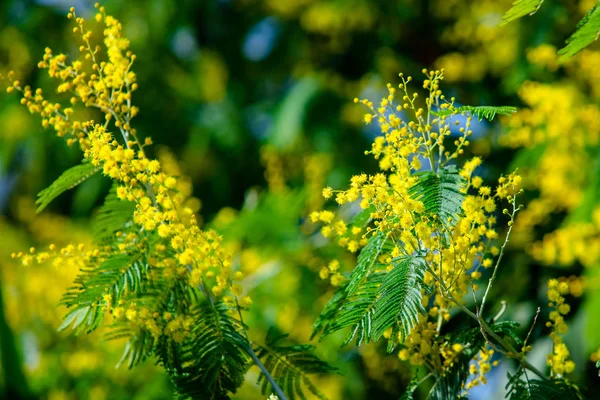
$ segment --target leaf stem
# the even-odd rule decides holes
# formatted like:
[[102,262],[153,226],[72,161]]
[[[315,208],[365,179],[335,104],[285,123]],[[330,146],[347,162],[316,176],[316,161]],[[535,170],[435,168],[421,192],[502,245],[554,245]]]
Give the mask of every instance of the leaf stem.
[[512,345],[495,333],[486,321],[481,317],[481,313],[474,313],[457,299],[450,291],[443,282],[430,267],[429,271],[439,284],[445,293],[445,297],[453,302],[467,315],[477,321],[486,340],[489,342],[486,336],[486,333],[500,344],[506,352],[506,355],[519,361],[521,365],[530,370],[540,377],[543,381],[549,379],[539,370],[527,361],[525,355],[517,351]]
[[252,347],[252,343],[249,338],[244,325],[243,318],[237,296],[235,296],[236,307],[240,320],[243,332],[246,337],[246,341],[243,345],[243,348],[250,357],[254,363],[260,370],[264,374],[266,378],[269,382],[280,400],[288,400],[286,396],[283,391],[272,376],[264,365],[260,360],[254,351]]
[[269,382],[270,383],[279,399],[280,400],[288,400],[286,396],[264,365],[262,363],[255,353],[250,342],[243,344],[243,347],[246,352],[261,371]]
[[516,193],[512,197],[512,205],[513,209],[510,215],[509,228],[505,237],[505,241],[501,247],[499,255],[494,266],[493,272],[491,278],[489,279],[487,287],[482,299],[481,305],[479,309],[478,315],[482,316],[488,294],[495,280],[498,268],[504,254],[504,251],[509,240],[510,235],[514,224],[514,219],[515,215],[518,210],[516,206]]

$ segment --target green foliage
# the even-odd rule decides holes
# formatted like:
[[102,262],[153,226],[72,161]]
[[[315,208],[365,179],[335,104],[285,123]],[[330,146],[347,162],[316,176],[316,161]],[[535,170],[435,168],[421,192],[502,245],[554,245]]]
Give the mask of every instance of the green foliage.
[[246,350],[248,344],[246,338],[239,333],[242,329],[242,323],[233,316],[234,311],[232,307],[220,302],[213,303],[205,302],[193,308],[193,328],[190,335],[181,344],[165,337],[160,340],[156,350],[160,363],[164,366],[171,377],[179,398],[216,399],[228,398],[229,394],[234,393],[243,383],[245,374],[249,366],[249,360]]
[[320,332],[325,336],[348,327],[353,327],[344,342],[344,346],[356,338],[357,345],[371,338],[372,330],[372,322],[373,304],[376,299],[378,289],[382,281],[382,274],[371,274],[376,267],[384,268],[379,259],[380,255],[390,250],[391,244],[386,234],[378,231],[375,235],[371,236],[366,245],[360,252],[356,266],[351,274],[347,283],[340,287],[326,306],[313,325],[313,337]]
[[103,205],[98,209],[91,222],[94,238],[99,243],[103,243],[109,241],[113,238],[116,232],[124,230],[131,219],[135,208],[135,204],[128,201],[119,199],[116,194],[116,189],[114,185],[106,197]]
[[[291,400],[298,398],[304,400],[306,397],[302,389],[304,385],[313,395],[325,400],[325,397],[312,383],[307,375],[314,374],[333,373],[337,370],[326,363],[313,354],[314,346],[310,345],[281,345],[280,342],[288,335],[277,335],[274,330],[270,330],[267,335],[265,342],[265,346],[257,346],[255,350],[258,358],[263,362],[264,366],[278,385]],[[270,385],[265,375],[261,374],[257,382],[262,385],[262,394],[265,395],[269,393]]]
[[517,108],[510,106],[460,106],[462,107],[455,108],[451,110],[447,109],[438,111],[435,114],[440,117],[445,116],[450,116],[460,114],[467,114],[473,115],[477,117],[479,121],[486,119],[490,121],[494,119],[496,115],[510,115],[516,112]]
[[[352,328],[344,341],[343,346],[355,340],[357,345],[367,342],[380,340],[387,328],[392,327],[394,332],[391,336],[405,338],[418,320],[418,315],[423,312],[421,301],[421,291],[423,276],[427,264],[421,257],[403,257],[392,260],[393,269],[387,273],[372,273],[352,291],[349,287],[351,282],[347,285],[340,288],[327,305],[313,326],[313,336],[322,330],[324,337],[345,328]],[[380,239],[376,236],[372,237],[359,256],[359,267],[361,260],[372,260],[370,268],[376,265],[380,270],[386,267],[380,263],[374,255],[379,247]],[[395,346],[395,339],[389,341],[388,350],[392,351]]]
[[411,380],[405,391],[399,400],[414,400],[414,394],[416,390],[418,387],[418,382],[417,375],[415,375]]
[[75,281],[76,286],[72,287],[64,294],[61,303],[72,309],[66,316],[59,330],[64,330],[70,326],[78,334],[84,331],[88,333],[96,329],[101,323],[104,316],[103,301],[103,296],[108,295],[112,296],[113,301],[117,302],[125,292],[139,292],[143,289],[146,279],[147,265],[127,255],[117,255],[104,261],[97,267],[82,271]]
[[377,231],[368,241],[365,247],[361,251],[358,258],[356,266],[350,276],[348,285],[346,287],[347,294],[352,294],[369,274],[373,271],[374,267],[378,264],[380,255],[385,254],[385,249],[391,246],[388,235],[381,231]]
[[[596,40],[600,34],[600,8],[597,2],[577,24],[577,25],[574,33],[567,39],[565,47],[558,51],[559,56],[559,63],[564,62],[573,56]],[[537,12],[544,0],[516,0],[503,17],[503,21],[502,25],[527,15],[531,15]]]
[[[348,294],[346,291],[347,287],[342,287],[334,296],[332,300],[337,300],[337,302],[329,302],[313,327],[315,328],[314,337],[317,328],[323,326],[323,336],[327,336],[345,328],[351,327],[350,331],[343,343],[344,346],[356,339],[356,345],[361,345],[364,341],[368,343],[372,335],[374,305],[377,299],[377,295],[383,279],[383,273],[373,274],[352,293]],[[341,293],[340,298],[336,297]]]
[[73,188],[87,179],[99,171],[101,168],[90,163],[82,163],[67,170],[61,174],[59,178],[54,181],[50,186],[39,193],[36,202],[38,205],[36,212],[40,212],[54,199],[64,192]]
[[385,274],[377,295],[377,299],[374,305],[373,324],[373,330],[372,335],[374,340],[379,340],[390,326],[393,330],[387,351],[391,352],[395,346],[395,341],[399,334],[401,342],[409,334],[412,328],[418,321],[419,314],[425,312],[421,303],[422,298],[421,289],[425,271],[427,266],[425,260],[420,257],[403,257],[392,260],[392,270]]
[[511,8],[506,12],[502,18],[503,20],[501,26],[522,17],[526,15],[533,15],[538,11],[544,0],[516,0],[513,4]]
[[508,375],[509,381],[506,387],[507,391],[507,397],[511,400],[581,400],[585,398],[577,387],[564,379],[530,380],[521,368],[514,376]]
[[565,47],[558,51],[559,56],[560,54],[559,62],[564,62],[597,39],[600,34],[600,8],[598,2],[582,19],[577,25],[575,32],[567,39]]
[[422,172],[415,175],[418,177],[418,182],[410,189],[409,194],[416,200],[421,201],[424,205],[426,214],[437,218],[444,224],[449,224],[453,225],[459,219],[462,212],[462,204],[465,195],[461,191],[463,184],[463,179],[458,173],[456,166],[447,166],[440,169],[437,173],[430,171]]

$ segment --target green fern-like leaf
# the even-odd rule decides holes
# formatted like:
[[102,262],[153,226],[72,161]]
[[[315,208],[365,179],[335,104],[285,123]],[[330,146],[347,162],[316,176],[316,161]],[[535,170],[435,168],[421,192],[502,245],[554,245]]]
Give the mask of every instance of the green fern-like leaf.
[[329,300],[322,311],[313,324],[313,331],[311,335],[311,340],[317,335],[325,330],[328,325],[332,323],[347,299],[347,290],[346,292],[347,282],[340,287]]
[[566,46],[557,53],[561,56],[558,61],[562,63],[596,40],[597,40],[600,34],[600,4],[597,3],[582,19],[577,25],[575,32],[567,39]]
[[359,346],[364,342],[368,343],[372,336],[374,307],[384,274],[379,273],[370,275],[367,280],[363,283],[351,294],[345,297],[343,302],[338,308],[336,313],[328,322],[323,330],[323,336],[327,336],[345,328],[351,328],[342,345],[344,346],[356,339],[356,345]]
[[116,232],[125,230],[133,216],[135,208],[135,204],[128,201],[119,199],[116,194],[116,189],[114,185],[105,199],[104,203],[97,211],[92,220],[92,227],[94,239],[99,243],[104,243],[113,238]]
[[230,306],[220,302],[212,304],[207,302],[196,307],[193,312],[194,326],[190,336],[182,343],[177,343],[164,337],[157,346],[157,353],[160,363],[164,365],[170,376],[178,393],[181,398],[208,399],[219,399],[226,398],[240,387],[244,381],[244,376],[248,368],[249,359],[245,349],[248,344],[245,338],[241,334],[241,323],[232,316],[232,310]]
[[458,219],[462,211],[462,205],[465,195],[461,191],[464,180],[459,174],[456,166],[448,166],[440,169],[438,173],[428,171],[417,174],[418,180],[416,184],[408,191],[413,199],[421,201],[424,205],[426,213],[437,218],[445,224],[449,224],[453,225]]
[[[356,290],[356,286],[361,282],[377,262],[378,258],[386,244],[383,240],[383,234],[378,234],[374,237],[371,237],[364,249],[360,252],[358,263],[361,267],[358,271],[354,273],[350,280],[346,282],[339,288],[328,302],[321,313],[313,324],[313,331],[311,336],[311,340],[318,334],[322,332],[335,318],[350,293]],[[371,219],[371,214],[376,210],[372,205],[368,208],[363,210],[356,215],[352,222],[352,226],[363,229]],[[352,286],[349,286],[349,282],[353,282]]]
[[516,0],[513,4],[511,8],[502,17],[503,21],[500,26],[504,25],[510,22],[527,15],[533,15],[538,11],[542,4],[544,0]]
[[[337,308],[335,314],[329,316],[327,323],[323,323],[323,337],[350,327],[350,331],[343,342],[343,346],[355,340],[358,347],[364,342],[376,341],[380,339],[388,328],[392,327],[395,331],[394,337],[405,338],[418,320],[418,315],[424,312],[421,303],[421,284],[426,266],[425,261],[419,257],[404,257],[392,261],[393,269],[387,273],[379,273],[371,274],[353,293],[349,294],[342,300],[333,303]],[[395,344],[394,340],[389,342],[388,350],[392,351]]]
[[[151,333],[144,329],[140,329],[134,332],[126,328],[124,328],[113,332],[107,338],[112,339],[116,339],[119,337],[127,337],[128,341],[126,342],[124,351],[119,361],[116,366],[118,368],[122,365],[127,365],[130,369],[137,365],[148,358],[153,354],[154,348],[155,340]],[[120,333],[120,335],[116,335],[116,333]]]
[[414,400],[414,394],[416,390],[418,387],[418,379],[416,375],[411,379],[411,380],[402,396],[401,396],[399,400]]
[[573,384],[562,379],[554,379],[545,381],[537,380],[521,379],[524,374],[514,374],[517,376],[509,376],[509,382],[507,386],[508,391],[507,396],[510,400],[583,400],[585,398],[579,389]]
[[389,243],[387,234],[381,231],[377,231],[375,235],[370,237],[365,247],[361,251],[358,258],[356,266],[350,276],[348,285],[346,287],[346,292],[349,294],[353,293],[362,282],[372,271],[374,266],[377,264],[379,256],[384,253],[385,248]]
[[374,305],[372,339],[376,341],[380,339],[389,327],[397,328],[399,335],[392,335],[388,351],[392,352],[394,345],[394,340],[399,336],[402,342],[417,322],[419,315],[425,312],[421,303],[421,288],[427,264],[423,258],[410,256],[397,259],[392,261],[393,269],[386,274],[377,295],[377,299]]
[[473,115],[477,117],[479,121],[486,119],[489,121],[492,121],[496,115],[510,115],[516,112],[518,110],[514,107],[510,106],[463,106],[455,108],[440,110],[434,113],[436,116],[440,117],[456,115],[461,114],[466,114]]
[[101,168],[90,163],[82,163],[67,170],[47,188],[41,191],[38,195],[36,202],[38,205],[36,212],[40,212],[54,199],[64,192],[75,187],[99,171]]
[[112,300],[116,302],[120,300],[125,292],[132,293],[142,293],[147,285],[147,265],[138,259],[128,255],[117,255],[108,259],[97,267],[85,270],[77,277],[75,282],[76,286],[69,288],[63,296],[61,303],[72,309],[67,315],[59,329],[63,330],[71,326],[77,335],[84,331],[89,333],[99,326],[104,316],[104,310],[102,306],[103,296],[108,294],[112,296]]
[[[302,388],[306,388],[311,393],[321,399],[327,399],[310,380],[308,375],[315,374],[333,373],[337,370],[313,354],[314,346],[308,345],[281,345],[280,342],[288,335],[278,335],[271,329],[267,335],[265,346],[256,346],[256,354],[277,384],[283,390],[290,400],[298,398],[303,400],[307,398]],[[258,380],[264,395],[273,391],[265,375],[261,374]]]

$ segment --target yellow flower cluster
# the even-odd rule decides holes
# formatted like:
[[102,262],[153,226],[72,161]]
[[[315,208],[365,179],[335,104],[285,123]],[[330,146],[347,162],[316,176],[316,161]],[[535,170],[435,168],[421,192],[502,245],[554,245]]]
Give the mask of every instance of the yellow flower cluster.
[[491,359],[495,352],[493,349],[486,349],[479,351],[476,358],[476,363],[470,364],[469,371],[473,379],[466,384],[465,387],[467,390],[480,384],[485,385],[487,382],[487,378],[484,376],[491,370],[492,366],[498,366],[498,360],[492,362]]
[[551,368],[552,374],[561,377],[565,374],[571,373],[575,367],[575,363],[569,359],[569,351],[561,336],[567,332],[568,327],[563,317],[570,312],[570,307],[565,301],[564,295],[569,294],[569,283],[565,280],[551,279],[548,283],[548,290],[547,294],[549,302],[549,306],[553,309],[550,313],[549,320],[545,325],[553,330],[550,335],[553,341],[553,352],[547,356],[547,363]]
[[[135,57],[128,48],[130,42],[123,37],[121,24],[114,18],[106,14],[104,8],[97,5],[96,21],[104,23],[104,46],[91,46],[92,32],[84,27],[85,20],[71,9],[68,17],[75,20],[77,26],[72,30],[81,36],[82,44],[79,49],[84,57],[68,64],[65,54],[54,55],[48,48],[38,67],[47,69],[50,77],[59,80],[58,93],[71,93],[70,107],[63,110],[59,103],[53,103],[44,99],[41,90],[33,90],[13,80],[7,91],[20,90],[24,96],[22,101],[31,112],[42,115],[42,125],[54,128],[59,136],[67,136],[69,145],[77,141],[84,152],[85,159],[101,169],[102,173],[117,184],[116,192],[119,199],[133,203],[136,208],[132,216],[135,228],[118,234],[114,246],[105,246],[84,250],[83,246],[69,245],[57,251],[23,254],[16,254],[25,265],[53,258],[58,265],[68,256],[88,265],[96,265],[116,254],[135,254],[142,251],[148,254],[147,263],[151,269],[153,278],[203,289],[218,298],[229,293],[235,296],[242,295],[241,287],[233,282],[243,278],[243,274],[232,272],[230,255],[223,250],[220,237],[215,231],[204,231],[199,228],[194,212],[199,209],[199,202],[191,198],[191,187],[189,181],[179,179],[180,169],[169,159],[165,164],[147,157],[143,148],[153,143],[150,138],[140,141],[130,123],[139,111],[132,103],[132,94],[137,88],[135,73],[131,69]],[[128,300],[126,292],[117,303],[108,295],[103,298],[104,307],[112,312],[115,318],[148,330],[155,336],[167,334],[180,341],[189,329],[189,317],[182,313],[171,318],[137,304],[134,298]],[[105,117],[104,123],[73,118],[76,104],[101,110]],[[242,299],[242,304],[250,304],[250,298]],[[120,139],[113,135],[112,128],[120,134]]]
[[[366,124],[377,122],[383,134],[375,138],[369,153],[379,161],[380,172],[372,175],[362,174],[352,177],[348,190],[335,190],[326,186],[322,194],[327,199],[334,199],[339,206],[356,201],[373,222],[369,225],[349,225],[335,213],[328,210],[313,212],[310,216],[313,222],[322,224],[321,233],[351,252],[357,252],[366,245],[371,235],[383,231],[391,241],[394,247],[378,255],[379,264],[384,266],[379,272],[391,271],[393,258],[409,257],[417,252],[424,255],[428,266],[423,281],[432,291],[422,291],[422,306],[428,310],[405,338],[398,338],[404,345],[398,357],[417,366],[425,366],[442,374],[452,366],[456,356],[462,351],[461,343],[451,343],[440,335],[442,325],[451,318],[451,310],[472,288],[477,291],[477,281],[482,275],[480,269],[492,267],[501,250],[492,243],[497,237],[495,212],[499,201],[507,201],[512,205],[509,227],[517,210],[515,196],[521,192],[521,176],[514,174],[501,177],[495,190],[483,184],[483,179],[475,174],[482,160],[476,157],[463,162],[458,161],[459,168],[449,167],[454,160],[459,159],[469,145],[471,118],[467,116],[465,124],[457,129],[458,135],[452,138],[453,116],[459,113],[452,99],[447,100],[440,89],[440,83],[444,76],[444,71],[424,71],[424,107],[419,107],[419,93],[407,90],[412,79],[401,74],[402,82],[397,89],[388,84],[388,94],[376,107],[371,101],[355,99],[354,103],[362,103],[370,111],[363,116]],[[430,170],[440,174],[448,173],[449,168],[463,180],[459,190],[464,197],[460,210],[446,222],[437,215],[426,212],[426,205],[410,192],[419,180],[418,172]],[[484,374],[490,370],[491,351],[481,351],[470,387],[485,382]],[[339,269],[338,262],[334,261],[320,270],[322,279],[337,280]]]
[[546,265],[550,265],[557,264],[561,266],[569,266],[577,262],[581,263],[585,267],[592,268],[597,266],[600,259],[600,208],[595,208],[591,222],[585,222],[573,223],[549,233],[545,235],[541,241],[533,243],[530,250],[533,257]]
[[326,266],[321,268],[319,275],[322,279],[330,279],[331,286],[340,286],[345,280],[344,276],[340,272],[339,267],[340,269],[340,264],[338,260],[333,260]]
[[545,223],[550,213],[572,210],[580,204],[588,179],[588,174],[579,166],[588,164],[591,160],[588,148],[600,144],[600,109],[597,105],[588,103],[580,90],[571,84],[545,84],[534,82],[527,82],[520,88],[519,95],[528,107],[521,110],[506,122],[507,134],[501,137],[501,144],[515,148],[525,148],[531,159],[536,161],[522,166],[520,170],[525,188],[539,191],[539,196],[530,202],[526,210],[518,216],[515,226],[515,243],[531,243],[533,239],[533,230],[535,226]]
[[527,58],[530,63],[536,65],[547,68],[551,71],[554,71],[558,69],[558,58],[557,51],[555,47],[549,44],[543,44],[541,45],[527,50]]

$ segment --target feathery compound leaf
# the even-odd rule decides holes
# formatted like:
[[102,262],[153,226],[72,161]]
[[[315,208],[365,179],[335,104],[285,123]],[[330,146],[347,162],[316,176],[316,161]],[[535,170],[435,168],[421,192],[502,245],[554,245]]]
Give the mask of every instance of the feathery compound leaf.
[[96,173],[100,170],[100,166],[95,166],[91,163],[83,163],[69,169],[62,173],[60,177],[56,180],[47,188],[38,193],[38,198],[35,203],[38,204],[37,213],[41,212],[50,202],[64,192],[75,187]]
[[199,399],[212,398],[217,399],[228,398],[229,394],[234,393],[242,385],[248,365],[248,358],[245,348],[248,344],[245,338],[240,334],[241,328],[241,323],[231,315],[232,307],[220,302],[215,304],[207,303],[196,307],[193,314],[194,322],[191,334],[181,343],[163,337],[157,348],[157,355],[171,377],[177,391],[182,398],[190,397]]
[[104,203],[93,217],[92,222],[93,236],[98,243],[102,243],[114,237],[115,233],[125,229],[128,222],[132,219],[135,208],[135,204],[128,201],[119,199],[116,194],[116,189],[114,184],[109,193],[106,197]]
[[[140,329],[136,331],[132,331],[131,329],[123,329],[120,337],[128,337],[129,339],[126,344],[121,358],[115,367],[119,368],[122,364],[127,364],[128,368],[132,368],[149,357],[153,354],[155,340],[151,333],[144,329]],[[113,334],[111,339],[115,339],[118,337]]]
[[76,286],[69,288],[62,298],[61,303],[74,309],[67,314],[63,323],[59,329],[64,330],[71,324],[77,335],[83,331],[90,332],[96,329],[100,324],[104,316],[103,299],[105,295],[110,295],[113,302],[118,302],[125,292],[132,294],[141,294],[147,286],[147,264],[134,257],[120,254],[108,259],[103,262],[98,267],[85,270],[75,279]]
[[347,282],[340,286],[335,293],[329,300],[320,314],[313,324],[313,331],[310,338],[312,340],[315,336],[323,331],[334,320],[340,309],[345,302],[347,298],[347,294],[346,290]]
[[357,261],[357,265],[354,269],[349,278],[349,282],[345,289],[348,294],[352,293],[370,273],[373,269],[373,267],[378,261],[379,256],[382,254],[388,240],[387,234],[378,230],[377,233],[369,238],[366,246],[361,251]]
[[340,306],[336,314],[325,327],[323,331],[323,336],[326,336],[345,328],[351,327],[352,328],[342,344],[344,346],[356,339],[356,345],[360,346],[363,341],[369,342],[372,335],[372,321],[375,303],[383,278],[384,274],[373,274],[352,293],[344,299],[344,303]]
[[463,179],[459,174],[455,166],[448,166],[440,169],[438,173],[429,171],[417,174],[418,181],[409,191],[410,196],[414,199],[422,202],[425,208],[425,212],[430,215],[435,216],[445,224],[453,225],[458,219],[462,211],[462,205],[465,195],[461,190],[463,183]]
[[[366,246],[362,249],[358,259],[358,263],[349,280],[339,287],[332,298],[327,303],[320,315],[313,324],[313,331],[311,335],[311,340],[318,334],[324,330],[333,321],[340,311],[340,309],[345,302],[349,294],[355,291],[357,286],[369,273],[373,269],[373,265],[377,264],[377,259],[386,245],[384,235],[379,233],[375,236],[370,238]],[[375,211],[375,207],[371,206],[363,210],[356,215],[352,222],[352,227],[358,227],[362,229],[367,225],[371,218],[371,213]]]
[[598,2],[582,19],[577,25],[576,30],[566,41],[567,45],[557,52],[561,57],[558,59],[559,63],[565,62],[568,59],[596,40],[597,40],[600,34],[600,5]]
[[514,376],[509,376],[509,382],[506,389],[510,388],[507,394],[507,398],[511,400],[581,400],[585,398],[576,386],[562,379],[555,379],[546,381],[536,380],[520,379],[522,374],[517,374]]
[[419,315],[425,312],[422,306],[421,284],[424,278],[424,273],[426,269],[426,261],[420,257],[404,257],[392,261],[393,269],[386,274],[380,287],[374,307],[372,339],[376,341],[380,339],[389,327],[397,326],[398,332],[402,342],[417,322]]
[[503,22],[499,25],[502,26],[509,22],[513,21],[526,15],[533,15],[538,11],[544,0],[516,0],[513,4],[511,8],[502,16]]
[[416,375],[411,379],[411,380],[406,389],[404,393],[400,398],[399,400],[414,400],[414,394],[416,390],[418,387],[418,381],[419,381]]
[[[256,354],[275,381],[291,400],[298,398],[305,400],[306,396],[302,388],[305,387],[314,395],[322,399],[326,399],[324,395],[314,386],[307,375],[314,374],[332,373],[337,372],[336,368],[332,367],[312,353],[314,346],[308,345],[282,345],[278,344],[288,335],[276,335],[272,329],[267,333],[266,346],[257,346],[255,350]],[[263,386],[261,388],[263,396],[270,392],[270,385],[264,374],[261,374],[257,382]]]
[[440,110],[434,113],[436,116],[441,117],[467,113],[471,115],[477,116],[478,120],[486,119],[490,121],[494,119],[496,115],[510,115],[516,112],[518,110],[514,107],[510,106],[462,106],[457,108]]

